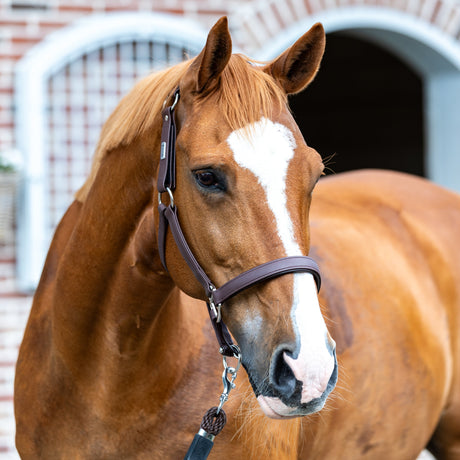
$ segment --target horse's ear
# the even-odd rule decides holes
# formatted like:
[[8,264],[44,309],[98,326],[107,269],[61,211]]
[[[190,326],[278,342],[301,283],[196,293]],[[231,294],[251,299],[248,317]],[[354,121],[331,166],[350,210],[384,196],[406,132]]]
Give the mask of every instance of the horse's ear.
[[209,91],[218,82],[218,78],[229,61],[232,51],[232,43],[228,27],[227,17],[221,17],[210,31],[208,35],[206,45],[192,64],[187,75],[195,80],[195,91],[200,94]]
[[325,48],[325,33],[323,27],[320,23],[316,23],[312,28],[299,39],[294,44],[268,65],[264,67],[264,71],[272,76],[286,92],[288,94],[296,93],[304,89],[314,78],[319,67]]

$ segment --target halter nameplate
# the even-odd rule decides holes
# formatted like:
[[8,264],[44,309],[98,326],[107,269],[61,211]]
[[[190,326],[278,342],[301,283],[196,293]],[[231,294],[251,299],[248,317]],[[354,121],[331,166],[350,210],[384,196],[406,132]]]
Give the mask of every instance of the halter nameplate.
[[[175,149],[176,131],[174,116],[174,110],[180,96],[179,87],[174,94],[174,103],[162,110],[163,124],[161,138],[160,164],[157,185],[159,196],[159,219],[158,246],[159,254],[163,265],[167,271],[165,254],[167,229],[170,228],[177,246],[182,256],[202,286],[208,299],[207,306],[214,329],[221,348],[221,353],[226,356],[233,356],[236,349],[227,328],[220,319],[220,307],[227,300],[244,290],[259,283],[290,273],[307,272],[312,274],[314,278],[319,292],[321,282],[321,278],[318,265],[312,258],[305,256],[297,256],[280,258],[257,266],[240,274],[220,287],[216,288],[194,256],[185,238],[180,225],[177,208],[174,204],[172,192],[175,188],[175,175],[176,153]],[[166,206],[161,200],[161,194],[168,191],[171,201]],[[216,313],[216,305],[219,309],[219,314]]]

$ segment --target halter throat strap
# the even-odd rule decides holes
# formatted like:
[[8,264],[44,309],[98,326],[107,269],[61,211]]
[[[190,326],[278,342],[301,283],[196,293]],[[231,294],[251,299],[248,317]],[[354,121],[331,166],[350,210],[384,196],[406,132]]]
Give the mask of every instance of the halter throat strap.
[[[174,111],[180,96],[179,87],[174,94],[174,101],[172,105],[164,108],[162,112],[163,125],[162,127],[160,161],[158,178],[157,182],[159,205],[158,204],[159,216],[158,249],[162,264],[167,269],[165,253],[167,231],[169,227],[180,253],[202,286],[208,299],[207,304],[210,317],[223,355],[228,356],[233,356],[237,349],[232,340],[227,328],[221,320],[220,310],[223,303],[244,290],[259,283],[290,273],[307,272],[312,274],[314,278],[319,292],[321,282],[321,278],[318,265],[311,257],[302,256],[285,257],[267,262],[242,273],[218,288],[216,288],[196,259],[187,242],[180,225],[177,207],[174,202],[173,195],[175,188],[175,175],[176,153],[175,149],[176,135],[176,129]],[[169,202],[166,206],[162,201],[162,196],[165,192],[169,194]]]

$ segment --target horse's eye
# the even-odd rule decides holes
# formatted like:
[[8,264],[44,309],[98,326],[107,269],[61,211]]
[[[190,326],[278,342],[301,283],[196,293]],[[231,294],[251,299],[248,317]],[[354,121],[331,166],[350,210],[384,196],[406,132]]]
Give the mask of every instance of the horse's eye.
[[223,191],[226,189],[225,182],[220,176],[220,175],[213,171],[209,170],[199,170],[194,173],[197,183],[202,187],[209,190],[216,190]]
[[213,172],[207,171],[201,171],[196,173],[195,172],[195,176],[200,185],[204,187],[211,187],[216,185],[217,183],[217,179]]

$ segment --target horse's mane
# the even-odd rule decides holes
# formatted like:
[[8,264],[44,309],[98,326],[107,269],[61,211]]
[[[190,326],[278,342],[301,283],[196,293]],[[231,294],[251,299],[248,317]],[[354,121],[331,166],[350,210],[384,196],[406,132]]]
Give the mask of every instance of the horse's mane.
[[[165,70],[152,74],[139,81],[120,102],[103,126],[93,160],[91,172],[83,186],[76,194],[76,200],[84,202],[91,186],[94,181],[102,158],[111,151],[121,146],[128,145],[159,123],[161,111],[165,101],[169,99],[193,60],[188,60]],[[263,116],[268,117],[272,116],[274,111],[278,110],[286,104],[286,95],[271,77],[261,70],[257,63],[242,55],[236,54],[231,57],[220,78],[220,83],[212,95],[207,94],[205,98],[213,96],[217,98],[217,103],[221,109],[224,117],[232,130],[239,129],[257,121]]]

